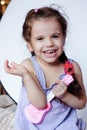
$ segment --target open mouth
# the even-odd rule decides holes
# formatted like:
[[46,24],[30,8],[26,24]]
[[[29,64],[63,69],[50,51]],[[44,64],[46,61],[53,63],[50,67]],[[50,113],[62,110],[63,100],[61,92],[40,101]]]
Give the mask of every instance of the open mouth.
[[57,54],[57,49],[50,49],[52,50],[47,50],[43,51],[43,52],[47,58],[52,58],[56,56]]
[[49,54],[55,53],[57,50],[53,50],[55,49],[51,50],[44,51],[44,53]]

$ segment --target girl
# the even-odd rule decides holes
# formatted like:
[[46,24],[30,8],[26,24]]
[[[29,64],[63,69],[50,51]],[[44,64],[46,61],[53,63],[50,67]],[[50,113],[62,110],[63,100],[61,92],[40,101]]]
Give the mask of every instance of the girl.
[[[23,25],[23,33],[22,33],[25,40],[27,41],[27,45],[32,54],[31,58],[25,59],[20,65],[13,62],[9,66],[9,62],[7,59],[5,62],[5,68],[6,72],[12,74],[17,75],[22,77],[23,86],[21,89],[20,97],[15,118],[15,130],[84,130],[85,126],[84,124],[85,123],[80,120],[78,120],[77,116],[76,109],[81,109],[85,107],[86,103],[86,95],[83,83],[82,77],[82,73],[80,67],[76,61],[67,58],[64,51],[64,47],[66,38],[67,28],[67,22],[63,15],[57,10],[54,9],[50,7],[44,7],[37,9],[33,9],[29,11],[25,19],[25,21]],[[53,92],[55,96],[51,101],[52,108],[46,115],[41,123],[36,124],[31,122],[26,116],[25,112],[25,108],[30,104],[31,104],[36,108],[45,110],[47,106],[47,96],[49,92],[53,91],[51,92]],[[69,74],[73,76],[74,80],[72,83],[67,86],[60,78],[66,75],[67,74]]]

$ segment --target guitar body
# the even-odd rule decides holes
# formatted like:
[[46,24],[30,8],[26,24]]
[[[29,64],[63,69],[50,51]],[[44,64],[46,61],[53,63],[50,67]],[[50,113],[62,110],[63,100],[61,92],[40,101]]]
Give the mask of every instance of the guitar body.
[[42,122],[44,118],[48,111],[49,112],[50,111],[52,107],[51,103],[48,103],[46,108],[44,109],[38,109],[31,104],[26,107],[24,113],[25,111],[25,115],[27,118],[29,120],[33,123],[38,124]]

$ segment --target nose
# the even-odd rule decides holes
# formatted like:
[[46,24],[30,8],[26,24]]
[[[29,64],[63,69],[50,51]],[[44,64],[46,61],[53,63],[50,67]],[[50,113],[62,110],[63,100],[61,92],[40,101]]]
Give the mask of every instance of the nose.
[[54,41],[53,43],[52,39],[47,39],[46,42],[47,47],[54,46]]

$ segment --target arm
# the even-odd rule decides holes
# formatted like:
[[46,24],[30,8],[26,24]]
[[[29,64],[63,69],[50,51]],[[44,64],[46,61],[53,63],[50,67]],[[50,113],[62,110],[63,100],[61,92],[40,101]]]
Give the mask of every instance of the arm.
[[85,89],[83,83],[82,74],[80,66],[79,67],[78,63],[75,62],[73,63],[74,67],[74,71],[79,83],[81,87],[81,96],[82,94],[81,98],[79,98],[76,96],[75,96],[67,91],[67,87],[66,86],[62,81],[58,81],[58,85],[54,88],[53,93],[65,103],[70,106],[77,109],[81,109],[85,107],[86,103],[86,96]]
[[9,61],[7,60],[6,60],[4,65],[5,69],[6,72],[10,74],[17,75],[21,77],[22,77],[23,83],[26,88],[28,96],[30,103],[34,105],[35,107],[40,108],[44,108],[46,106],[47,102],[46,97],[43,91],[42,90],[40,85],[36,77],[34,72],[33,72],[31,67],[29,63],[31,63],[27,60],[23,61],[21,65],[17,64],[13,62],[9,65]]

